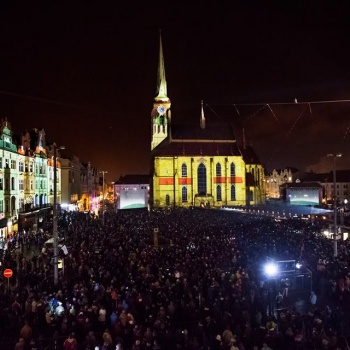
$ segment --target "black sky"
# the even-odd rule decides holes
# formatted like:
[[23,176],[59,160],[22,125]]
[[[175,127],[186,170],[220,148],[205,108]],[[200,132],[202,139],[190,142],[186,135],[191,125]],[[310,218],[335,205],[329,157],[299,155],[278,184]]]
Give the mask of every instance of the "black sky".
[[[185,6],[147,2],[119,3],[112,2],[90,4],[38,3],[29,7],[7,2],[0,3],[0,115],[7,118],[16,132],[35,127],[44,127],[48,139],[70,149],[83,161],[90,161],[100,169],[109,171],[108,180],[116,180],[120,174],[135,173],[148,173],[150,152],[150,115],[156,84],[160,27],[162,33],[168,91],[172,104],[174,121],[192,120],[198,123],[200,111],[200,100],[204,100],[206,117],[229,120],[232,124],[237,138],[240,142],[244,125],[247,142],[252,142],[261,160],[268,169],[292,166],[303,169],[308,165],[317,163],[321,157],[330,152],[343,152],[345,157],[338,163],[340,167],[350,168],[350,163],[346,161],[350,143],[349,121],[350,103],[310,104],[274,105],[278,102],[313,101],[350,99],[350,24],[346,2],[333,4],[322,1],[275,6],[244,1],[223,1],[207,5],[199,1]],[[270,103],[271,111],[266,105],[259,113],[255,114],[262,106],[243,106],[242,103]]]

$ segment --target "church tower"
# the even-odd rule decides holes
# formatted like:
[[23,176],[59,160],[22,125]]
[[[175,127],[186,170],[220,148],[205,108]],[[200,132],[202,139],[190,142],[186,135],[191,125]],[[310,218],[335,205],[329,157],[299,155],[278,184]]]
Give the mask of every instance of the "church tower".
[[159,144],[168,137],[170,132],[171,112],[170,110],[171,104],[170,100],[167,95],[167,87],[165,75],[164,59],[163,54],[161,35],[160,33],[159,61],[158,66],[157,89],[156,96],[154,99],[152,113],[151,111],[152,136],[151,151]]

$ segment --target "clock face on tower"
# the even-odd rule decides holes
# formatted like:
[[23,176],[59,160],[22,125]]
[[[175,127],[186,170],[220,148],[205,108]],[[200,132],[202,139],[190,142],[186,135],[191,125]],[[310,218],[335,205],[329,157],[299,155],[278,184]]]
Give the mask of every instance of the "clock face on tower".
[[166,111],[166,109],[163,105],[159,105],[157,108],[157,112],[161,115],[164,115]]

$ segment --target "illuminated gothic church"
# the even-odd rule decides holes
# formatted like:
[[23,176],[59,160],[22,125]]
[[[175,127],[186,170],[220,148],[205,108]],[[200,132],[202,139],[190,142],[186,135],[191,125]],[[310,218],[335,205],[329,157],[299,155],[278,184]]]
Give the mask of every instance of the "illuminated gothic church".
[[206,122],[202,103],[201,107],[198,111],[198,125],[186,126],[182,127],[173,123],[171,113],[171,102],[167,94],[167,87],[162,46],[162,41],[160,40],[157,89],[151,114],[152,136],[151,148],[152,152],[151,173],[151,204],[155,207],[206,207],[241,206],[259,204],[264,201],[263,184],[264,173],[262,165],[251,146],[239,146],[230,127],[226,124],[222,125],[213,125]]

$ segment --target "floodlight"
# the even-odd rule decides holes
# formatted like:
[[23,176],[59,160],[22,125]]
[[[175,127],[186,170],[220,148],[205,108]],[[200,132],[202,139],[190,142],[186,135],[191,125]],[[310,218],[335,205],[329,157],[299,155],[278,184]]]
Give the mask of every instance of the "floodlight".
[[299,262],[296,263],[296,268],[299,269],[302,267],[302,264]]
[[272,263],[269,263],[265,265],[264,270],[266,275],[270,277],[273,277],[277,275],[278,271],[278,266],[276,264]]

